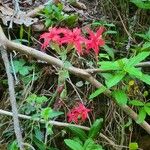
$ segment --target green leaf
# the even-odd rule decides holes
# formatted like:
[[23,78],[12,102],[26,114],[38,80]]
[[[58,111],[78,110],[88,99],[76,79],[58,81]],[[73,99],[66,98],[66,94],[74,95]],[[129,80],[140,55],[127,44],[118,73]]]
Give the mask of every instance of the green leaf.
[[27,97],[26,101],[29,103],[35,102],[37,97],[37,95],[35,94],[31,94],[31,95]]
[[130,105],[137,106],[144,106],[144,103],[140,101],[136,100],[133,100],[129,102]]
[[150,48],[150,42],[145,42],[143,45],[141,50],[146,50]]
[[119,72],[112,77],[112,78],[107,81],[106,82],[107,87],[109,88],[115,85],[123,79],[123,78],[126,74],[127,73],[120,71],[122,72]]
[[8,148],[8,150],[19,150],[18,145],[16,140],[12,142]]
[[150,107],[149,107],[145,105],[144,108],[144,109],[149,116],[150,116]]
[[64,24],[70,27],[74,27],[77,22],[78,18],[78,15],[77,15],[71,14],[73,15],[70,15],[66,17],[61,21],[64,23],[66,23]]
[[109,30],[104,33],[106,34],[117,34],[117,31],[111,30]]
[[49,118],[51,118],[51,119],[59,116],[60,115],[65,114],[63,112],[59,111],[54,111],[54,110],[50,113]]
[[150,102],[147,102],[145,105],[145,106],[150,107]]
[[103,150],[101,146],[102,145],[95,144],[95,142],[90,138],[86,140],[84,144],[84,150]]
[[23,66],[19,71],[20,74],[24,76],[28,74],[29,74],[29,72],[28,68],[29,67]]
[[141,78],[142,77],[142,73],[140,69],[139,71],[139,68],[131,67],[126,67],[125,70],[126,71],[130,74],[128,75],[135,76],[137,78]]
[[129,144],[129,150],[138,150],[138,143],[134,142],[130,143]]
[[102,127],[103,121],[103,120],[101,117],[100,119],[96,119],[96,120],[91,127],[89,131],[88,137],[91,138],[92,138],[96,137],[99,133]]
[[108,45],[104,45],[103,47],[104,49],[113,60],[114,58],[114,49],[109,47]]
[[20,34],[21,44],[22,42],[22,41],[24,33],[23,25],[21,25],[20,28]]
[[33,137],[33,142],[38,148],[38,150],[46,150],[46,148],[45,144],[34,136]]
[[150,85],[150,75],[144,74],[143,74],[139,79],[149,85]]
[[53,23],[51,19],[46,19],[45,24],[46,27],[50,27],[52,24]]
[[119,105],[123,105],[122,106],[127,104],[128,98],[126,94],[123,90],[116,90],[118,91],[114,91],[112,94],[115,99]]
[[86,134],[82,129],[75,127],[68,127],[71,131],[73,133],[83,141],[85,141],[87,139],[87,135]]
[[79,142],[73,140],[67,139],[64,140],[64,141],[66,145],[72,149],[73,150],[84,150],[82,146]]
[[120,70],[120,67],[117,61],[113,62],[107,61],[101,61],[103,62],[98,62],[99,66],[100,64],[100,69],[103,70],[107,70],[105,71],[110,70]]
[[43,120],[47,120],[51,117],[49,117],[51,114],[53,110],[50,108],[44,108],[41,112],[41,117],[45,119]]
[[65,114],[63,112],[55,111],[48,107],[46,108],[44,108],[41,112],[41,117],[45,119],[43,120],[47,120],[46,121],[50,118],[51,119],[60,115]]
[[150,9],[150,1],[148,0],[149,1],[136,0],[130,0],[130,2],[134,3],[136,6],[142,9]]
[[102,85],[102,86],[90,95],[89,99],[93,99],[94,98],[107,90],[107,88],[106,87]]
[[48,98],[44,96],[38,96],[40,97],[36,97],[35,102],[41,104],[42,104],[48,101]]
[[134,58],[130,58],[128,63],[127,66],[129,67],[130,65],[130,67],[133,66],[134,66],[143,60],[150,55],[150,52],[146,51],[139,53],[138,55],[133,57]]
[[138,118],[136,122],[139,124],[143,123],[146,117],[146,112],[144,108],[141,108],[139,111],[139,113]]

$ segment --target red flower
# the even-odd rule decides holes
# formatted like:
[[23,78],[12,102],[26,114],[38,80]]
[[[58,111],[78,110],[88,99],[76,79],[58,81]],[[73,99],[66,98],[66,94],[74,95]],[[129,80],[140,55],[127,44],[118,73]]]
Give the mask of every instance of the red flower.
[[61,43],[73,44],[74,45],[76,49],[79,54],[82,54],[82,43],[86,42],[85,41],[85,38],[81,36],[81,30],[79,28],[75,28],[75,29],[72,30],[74,31],[68,30],[69,31],[65,34],[67,35],[65,36],[61,39]]
[[81,102],[78,107],[76,107],[73,109],[67,114],[68,118],[68,122],[73,122],[78,123],[79,119],[84,122],[87,118],[88,116],[88,112],[92,111],[91,110],[86,108]]
[[89,29],[88,28],[89,38],[86,42],[86,46],[87,50],[88,53],[90,49],[93,49],[96,55],[98,55],[99,51],[99,46],[104,46],[105,42],[102,38],[102,34],[104,30],[103,26],[102,28],[101,26],[97,31],[96,33],[95,33]]
[[61,44],[60,40],[60,36],[59,33],[60,35],[60,30],[56,28],[49,28],[49,32],[45,33],[44,33],[40,36],[40,40],[43,39],[44,39],[44,43],[43,43],[41,48],[44,49],[48,46],[51,41],[54,42],[59,43],[57,44]]

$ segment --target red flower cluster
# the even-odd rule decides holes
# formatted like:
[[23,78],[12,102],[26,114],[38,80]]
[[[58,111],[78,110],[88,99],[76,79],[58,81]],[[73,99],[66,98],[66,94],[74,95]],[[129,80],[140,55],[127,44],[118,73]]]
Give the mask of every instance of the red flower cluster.
[[100,27],[98,31],[95,33],[89,29],[88,30],[89,37],[87,38],[83,37],[81,33],[81,29],[77,28],[75,28],[72,30],[64,28],[51,28],[48,30],[50,31],[45,33],[40,36],[40,39],[44,39],[44,41],[41,48],[44,49],[51,43],[49,42],[54,42],[60,45],[65,44],[70,44],[74,45],[75,48],[80,55],[84,53],[83,51],[83,47],[84,45],[87,50],[84,52],[89,53],[89,52],[92,48],[97,56],[99,52],[99,46],[104,46],[105,43],[103,39],[102,38],[102,34],[104,30],[104,28]]
[[67,114],[68,118],[68,122],[73,122],[78,123],[79,119],[80,120],[83,122],[87,119],[88,115],[88,112],[92,111],[91,110],[86,108],[82,103],[79,103],[79,106],[74,108]]

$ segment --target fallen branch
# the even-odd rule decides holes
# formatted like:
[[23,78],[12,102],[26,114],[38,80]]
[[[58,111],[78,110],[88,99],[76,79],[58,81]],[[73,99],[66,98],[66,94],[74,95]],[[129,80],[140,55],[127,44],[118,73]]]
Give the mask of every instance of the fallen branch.
[[18,144],[18,145],[20,149],[20,150],[24,150],[23,146],[22,142],[23,144],[23,142],[20,126],[19,124],[18,113],[16,100],[14,86],[14,82],[12,74],[10,72],[10,66],[8,58],[7,52],[1,44],[0,49],[2,55],[2,59],[3,59],[6,70],[6,72],[8,80],[9,93],[11,106],[12,108],[12,110],[13,114],[12,112],[13,119],[14,129]]
[[[63,62],[60,60],[56,58],[46,54],[42,52],[37,50],[21,44],[15,43],[7,39],[1,27],[0,28],[0,40],[1,44],[5,46],[7,50],[11,50],[9,51],[15,50],[21,53],[23,53],[31,56],[41,60],[44,61],[45,61],[49,64],[54,65],[58,67],[63,68],[64,66]],[[93,77],[87,72],[83,69],[81,69],[74,67],[67,67],[69,68],[65,68],[71,73],[74,74],[79,77],[80,77],[89,82],[94,86],[97,88],[103,87],[102,86],[102,84]],[[124,106],[120,106],[123,111],[127,114],[135,121],[136,121],[138,116],[131,108],[126,105]],[[143,123],[139,124],[146,132],[150,134],[150,126],[145,120]],[[107,96],[111,96],[111,92],[112,91],[108,90],[103,94],[106,94]]]
[[[89,127],[85,127],[85,126],[78,125],[67,123],[60,122],[56,121],[49,121],[48,123],[52,125],[63,127],[74,127],[89,131],[90,129]],[[19,114],[18,115],[19,117],[23,119],[30,120],[42,123],[46,123],[45,122],[44,120],[39,118],[40,119],[36,118],[33,118],[30,116]],[[100,133],[100,137],[104,139],[111,145],[115,147],[119,147],[119,145],[117,145],[111,140],[104,135],[105,134]],[[11,112],[0,109],[0,114],[2,115],[13,116],[13,112],[12,114]]]

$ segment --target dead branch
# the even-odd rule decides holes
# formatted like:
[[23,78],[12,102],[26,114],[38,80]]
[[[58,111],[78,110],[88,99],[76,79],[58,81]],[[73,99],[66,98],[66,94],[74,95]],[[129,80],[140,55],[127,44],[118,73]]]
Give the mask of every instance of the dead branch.
[[[58,67],[63,68],[64,66],[63,62],[60,60],[56,58],[46,54],[42,52],[37,50],[21,44],[15,43],[7,39],[1,27],[0,28],[0,40],[1,44],[5,46],[8,51],[10,50],[10,51],[14,50],[20,52],[20,53],[24,53],[31,56],[46,62],[52,65],[54,65]],[[94,86],[97,88],[103,87],[102,86],[102,84],[93,77],[87,72],[83,69],[78,68],[74,67],[70,67],[66,68],[69,72],[89,82]],[[123,111],[128,115],[135,121],[136,121],[138,116],[131,108],[126,105],[124,106],[120,106]],[[139,124],[146,132],[150,134],[150,126],[145,120],[143,123]],[[110,96],[112,91],[108,90],[104,93],[108,96]]]
[[10,66],[8,58],[7,52],[1,44],[0,50],[2,55],[2,59],[3,59],[6,70],[6,72],[8,80],[9,93],[11,106],[12,107],[12,111],[14,128],[17,140],[20,150],[24,150],[23,145],[23,143],[22,145],[23,141],[21,131],[19,124],[18,113],[16,100],[14,86],[14,82],[12,74],[10,72]]
[[[60,122],[56,121],[49,121],[48,123],[52,125],[63,127],[74,127],[89,131],[90,129],[89,127],[78,125],[67,123]],[[45,122],[43,119],[37,118],[33,118],[30,116],[19,114],[17,115],[22,119],[30,120],[35,121],[42,123],[46,123]],[[111,140],[103,134],[101,133],[100,132],[100,137],[101,137],[111,145],[114,147],[119,147],[119,145],[117,145]],[[13,116],[13,112],[12,114],[11,112],[0,109],[0,114],[9,116]]]

